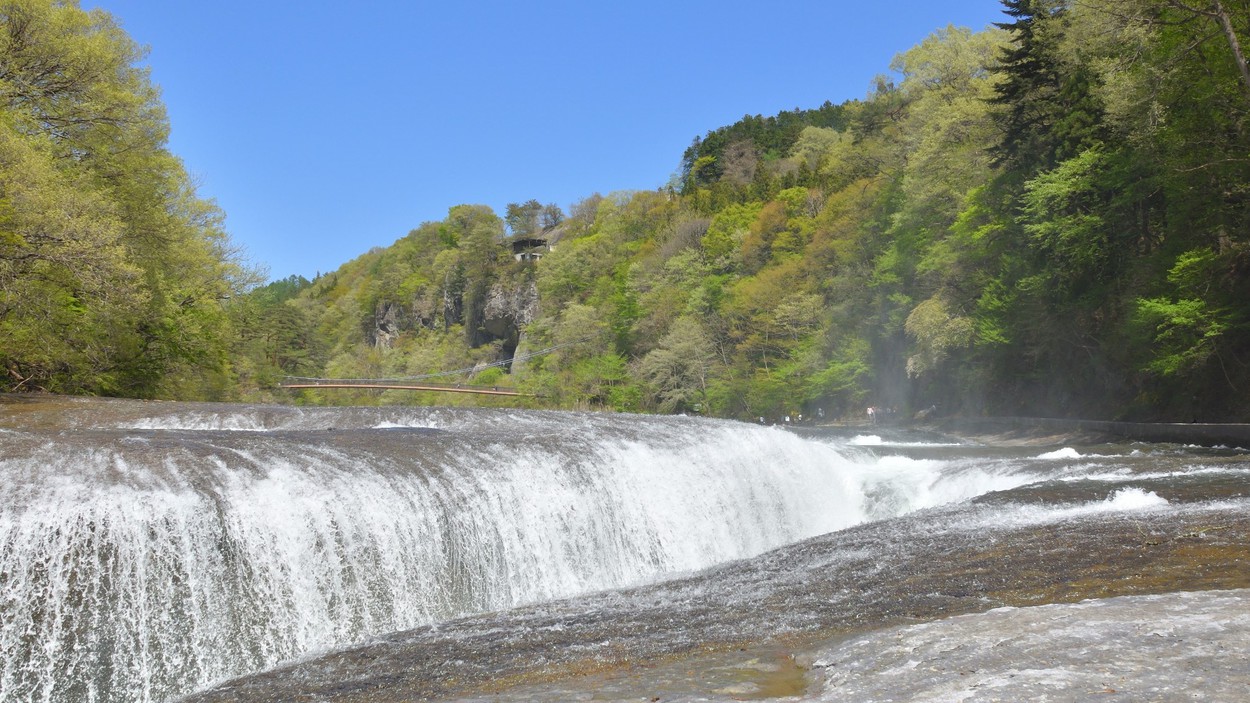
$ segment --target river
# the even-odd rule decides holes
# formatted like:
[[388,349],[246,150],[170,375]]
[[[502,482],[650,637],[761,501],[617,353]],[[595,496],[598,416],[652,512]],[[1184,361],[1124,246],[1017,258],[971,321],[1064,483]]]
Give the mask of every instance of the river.
[[[768,697],[817,700],[942,697],[951,686],[1012,698],[1010,685],[1116,690],[1152,685],[1156,700],[1170,694],[1147,674],[1165,655],[1184,659],[1206,687],[1234,686],[1249,645],[1250,457],[1244,449],[1153,444],[997,445],[917,432],[776,428],[698,418],[435,408],[308,408],[7,397],[0,410],[0,701],[321,701],[638,699],[717,700]],[[1012,674],[1021,651],[1086,653]],[[1126,648],[1142,661],[1114,674],[1089,674],[1099,660],[1127,662]],[[1151,654],[1152,634],[1132,627],[1165,622],[1169,646]]]

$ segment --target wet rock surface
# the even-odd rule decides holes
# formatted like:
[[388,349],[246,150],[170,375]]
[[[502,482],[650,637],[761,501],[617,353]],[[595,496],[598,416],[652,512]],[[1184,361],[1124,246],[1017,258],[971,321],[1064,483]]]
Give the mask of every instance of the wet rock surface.
[[1244,665],[1250,655],[1250,591],[1245,589],[1103,599],[1072,604],[996,609],[986,613],[879,632],[821,651],[813,666],[814,688],[819,688],[818,700],[840,701],[937,700],[982,701],[1022,700],[1081,701],[1105,698],[1136,701],[1241,700],[1250,688],[1250,669]]
[[[776,684],[787,660],[809,668],[827,640],[1007,606],[1073,603],[1090,598],[1250,587],[1250,507],[1242,501],[1121,514],[1044,518],[1003,529],[1000,515],[985,507],[938,510],[894,521],[866,525],[779,549],[753,560],[726,565],[691,578],[628,591],[607,593],[498,614],[482,615],[385,637],[371,644],[232,682],[188,701],[251,701],[308,700],[381,702],[492,696],[536,700],[593,695],[609,699],[731,699],[757,695]],[[812,682],[810,675],[800,687],[779,693],[802,696]]]
[[[1142,661],[1153,633],[1132,629],[1143,623],[1169,621],[1173,666],[1199,672],[1202,690],[1236,690],[1240,623],[1218,600],[1250,585],[1250,455],[1243,449],[1102,441],[1083,446],[1070,436],[983,438],[979,445],[929,433],[878,428],[803,428],[799,433],[699,419],[426,408],[315,408],[0,397],[0,596],[7,598],[0,636],[0,698],[110,702],[165,699],[206,686],[189,701],[634,700],[854,700],[932,698],[1085,700],[1130,690],[1132,700],[1188,700],[1175,689],[1127,687],[1142,666],[1114,675],[1099,661]],[[998,610],[1159,594],[1166,599],[1118,605],[1119,621],[1086,606],[1021,613]],[[1073,659],[1015,670],[1011,655],[1037,658],[1049,648],[1073,650]],[[1010,628],[1027,628],[1029,638],[993,638]],[[899,641],[918,652],[914,668],[899,652]],[[422,611],[401,625],[399,603]],[[1077,628],[1083,616],[1117,625]],[[662,579],[669,581],[614,591],[595,590]],[[944,646],[950,638],[969,641],[965,651]]]

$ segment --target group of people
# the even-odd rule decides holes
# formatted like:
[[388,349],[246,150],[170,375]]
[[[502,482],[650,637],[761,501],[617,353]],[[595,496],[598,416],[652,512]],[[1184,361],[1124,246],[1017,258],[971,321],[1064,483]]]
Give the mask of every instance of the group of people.
[[[801,423],[805,422],[803,413],[796,412],[785,415],[780,421],[781,424]],[[825,415],[823,408],[816,408],[815,413],[815,417],[808,417],[807,422],[818,422],[824,419]],[[769,424],[764,416],[759,416],[757,421],[761,424]],[[779,424],[777,421],[772,424]]]
[[[898,406],[869,406],[866,411],[868,422],[874,424],[892,422],[898,417]],[[806,422],[818,422],[823,421],[825,414],[823,408],[816,408],[814,417],[809,416],[805,418],[804,414],[796,412],[771,420],[771,424],[794,424]],[[915,414],[913,419],[923,421],[931,418],[937,411],[937,405],[931,405]],[[761,425],[770,424],[770,420],[760,415],[757,420]]]
[[867,411],[868,420],[871,424],[875,424],[891,420],[897,415],[897,408],[893,407],[884,407],[868,406]]

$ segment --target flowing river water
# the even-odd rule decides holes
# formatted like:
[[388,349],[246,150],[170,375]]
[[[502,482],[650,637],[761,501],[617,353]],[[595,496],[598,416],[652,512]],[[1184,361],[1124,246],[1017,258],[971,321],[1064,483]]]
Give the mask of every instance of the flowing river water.
[[421,408],[305,408],[10,397],[0,399],[0,702],[530,700],[1084,700],[1094,693],[1144,700],[1188,700],[1189,691],[1250,691],[1250,452],[1159,444],[972,442],[908,431],[783,429],[695,418]]

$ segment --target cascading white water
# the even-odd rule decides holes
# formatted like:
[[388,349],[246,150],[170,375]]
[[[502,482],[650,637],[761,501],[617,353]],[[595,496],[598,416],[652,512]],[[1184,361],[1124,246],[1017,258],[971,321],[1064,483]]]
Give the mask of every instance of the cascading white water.
[[634,584],[731,560],[863,521],[985,491],[985,484],[934,491],[940,467],[911,462],[882,468],[874,457],[849,458],[835,447],[774,429],[684,418],[599,417],[542,413],[429,413],[400,420],[353,411],[328,411],[274,421],[258,415],[230,420],[240,432],[199,416],[159,416],[113,423],[77,420],[75,428],[4,430],[0,472],[0,701],[161,701],[216,681],[327,648],[464,614]]

